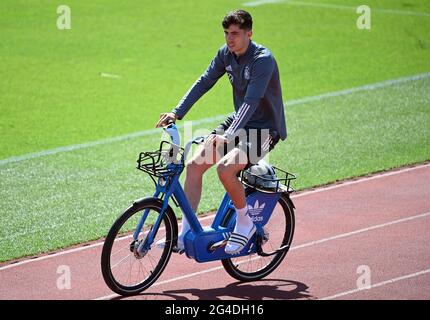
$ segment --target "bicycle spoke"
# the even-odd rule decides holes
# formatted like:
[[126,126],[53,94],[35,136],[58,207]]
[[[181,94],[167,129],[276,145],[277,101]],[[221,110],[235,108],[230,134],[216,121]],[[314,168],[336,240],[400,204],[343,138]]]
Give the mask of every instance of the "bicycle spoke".
[[111,257],[113,257],[122,252],[123,251],[130,252],[129,247],[124,247],[120,249],[119,249],[115,252],[111,254]]
[[[114,234],[110,231],[109,238],[109,247],[103,248],[102,261],[102,267],[104,279],[111,289],[122,294],[128,294],[144,290],[152,282],[148,282],[154,277],[158,277],[166,265],[166,259],[170,258],[171,250],[171,246],[166,245],[162,250],[155,250],[156,246],[148,248],[145,242],[149,233],[153,231],[152,226],[157,219],[159,214],[159,206],[158,202],[152,201],[148,206],[152,206],[147,213],[145,222],[138,235],[138,239],[133,241],[133,231],[139,223],[145,208],[138,209],[131,207],[131,214],[124,213],[117,222],[118,226]],[[162,219],[154,239],[154,243],[163,237],[167,237],[167,243],[172,242],[172,227],[171,220],[172,215],[168,218],[166,216]],[[139,256],[135,256],[136,252],[133,252],[141,245]],[[133,244],[134,247],[129,247]]]
[[130,254],[126,256],[120,260],[111,267],[113,269],[115,268],[120,264],[126,259],[130,258],[132,255],[133,254]]
[[[291,243],[292,237],[292,233],[294,229],[294,212],[287,201],[281,197],[277,203],[270,219],[264,227],[264,231],[268,235],[268,239],[262,245],[262,249],[264,253],[275,252],[284,245]],[[267,256],[261,256],[255,253],[248,256],[227,259],[223,264],[226,269],[234,278],[247,281],[260,279],[274,270],[286,255],[286,251]]]

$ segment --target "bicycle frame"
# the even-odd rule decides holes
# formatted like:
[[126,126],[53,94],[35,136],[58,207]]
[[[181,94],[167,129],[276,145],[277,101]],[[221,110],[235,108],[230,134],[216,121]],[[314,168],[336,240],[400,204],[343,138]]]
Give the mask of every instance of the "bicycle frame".
[[[163,202],[161,211],[154,224],[143,243],[139,246],[141,250],[150,250],[159,227],[164,213],[168,207],[170,198],[173,197],[174,202],[177,204],[188,221],[191,229],[185,234],[184,239],[185,254],[189,258],[193,258],[198,262],[205,262],[248,255],[257,252],[256,237],[264,234],[263,226],[267,223],[279,198],[281,193],[265,193],[257,191],[248,195],[247,200],[250,216],[257,228],[257,232],[250,240],[243,250],[233,256],[224,252],[224,245],[234,228],[236,215],[234,207],[228,193],[225,193],[212,223],[210,227],[203,228],[190,205],[183,189],[179,181],[180,174],[182,171],[183,164],[171,163],[167,166],[171,171],[180,173],[170,176],[164,175],[158,179],[153,197],[160,198]],[[146,209],[137,226],[133,236],[136,241],[150,210]],[[173,141],[178,141],[178,137],[173,135],[177,129],[173,124],[173,133],[169,132]],[[233,211],[233,215],[228,221],[227,225],[223,225],[228,213]],[[191,145],[189,141],[185,150],[184,159]]]

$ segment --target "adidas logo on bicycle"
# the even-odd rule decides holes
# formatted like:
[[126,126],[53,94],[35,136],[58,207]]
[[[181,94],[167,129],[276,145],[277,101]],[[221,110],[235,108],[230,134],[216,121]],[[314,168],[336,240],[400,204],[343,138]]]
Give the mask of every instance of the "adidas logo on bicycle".
[[248,205],[248,210],[247,214],[251,219],[254,222],[260,222],[264,219],[263,218],[262,216],[259,216],[263,211],[265,207],[265,203],[262,203],[260,207],[260,205],[258,199],[254,204],[254,206]]

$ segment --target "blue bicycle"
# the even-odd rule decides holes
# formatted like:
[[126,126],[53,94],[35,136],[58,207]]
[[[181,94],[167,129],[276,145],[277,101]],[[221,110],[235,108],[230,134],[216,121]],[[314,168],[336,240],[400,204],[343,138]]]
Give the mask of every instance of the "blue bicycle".
[[[172,141],[162,141],[158,151],[140,153],[137,163],[137,168],[149,174],[156,187],[155,195],[137,200],[114,222],[105,240],[102,252],[101,267],[104,280],[111,290],[121,295],[135,295],[150,287],[163,272],[173,252],[182,253],[200,263],[217,260],[221,260],[224,268],[232,277],[241,281],[254,281],[265,277],[277,268],[288,252],[293,238],[295,222],[294,205],[290,198],[291,188],[290,183],[296,176],[276,167],[272,167],[276,176],[269,179],[252,168],[257,168],[258,164],[240,173],[240,179],[245,189],[250,216],[258,230],[241,252],[231,255],[224,252],[224,247],[235,225],[235,208],[226,192],[210,227],[203,228],[189,204],[179,180],[185,166],[185,160],[193,144],[203,143],[205,137],[199,137],[187,143],[184,149],[180,147],[179,135],[176,127],[173,123],[163,128],[170,136]],[[170,199],[182,212],[189,222],[191,229],[184,235],[184,250],[180,251],[177,247],[178,225],[177,220],[169,201]],[[163,247],[155,245],[161,241],[165,241]]]

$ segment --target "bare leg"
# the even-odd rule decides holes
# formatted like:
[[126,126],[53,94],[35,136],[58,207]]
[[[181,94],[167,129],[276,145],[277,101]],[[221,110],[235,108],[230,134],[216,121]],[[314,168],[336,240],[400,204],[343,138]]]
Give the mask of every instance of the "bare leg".
[[244,189],[237,177],[237,173],[245,167],[247,163],[247,157],[245,152],[237,148],[235,148],[224,157],[223,157],[217,167],[219,177],[231,199],[236,209],[236,224],[234,230],[227,243],[225,250],[225,253],[234,254],[242,250],[256,230],[252,220],[248,215],[247,207]]
[[184,185],[184,191],[187,198],[193,211],[196,212],[201,198],[202,186],[203,174],[204,172],[201,167],[193,164],[188,164],[186,168],[186,177]]
[[[216,163],[217,159],[220,157],[211,141],[211,135],[209,137],[205,144],[199,146],[194,155],[187,163],[186,168],[186,176],[184,186],[184,192],[188,200],[191,207],[196,214],[201,197],[203,174]],[[178,236],[179,242],[183,241],[183,237],[190,228],[189,223],[184,215],[182,218],[182,227]]]
[[184,191],[190,204],[190,205],[194,212],[197,212],[198,206],[201,198],[202,186],[203,174],[211,167],[215,164],[218,156],[213,146],[204,144],[204,145],[199,146],[194,155],[186,164],[186,176],[184,186]]
[[246,153],[238,148],[234,148],[231,152],[229,152],[226,156],[222,158],[217,167],[218,174],[221,181],[225,189],[229,195],[233,203],[236,208],[244,208],[246,205],[246,201],[245,194],[243,186],[236,176],[238,172],[246,166],[247,162]]

